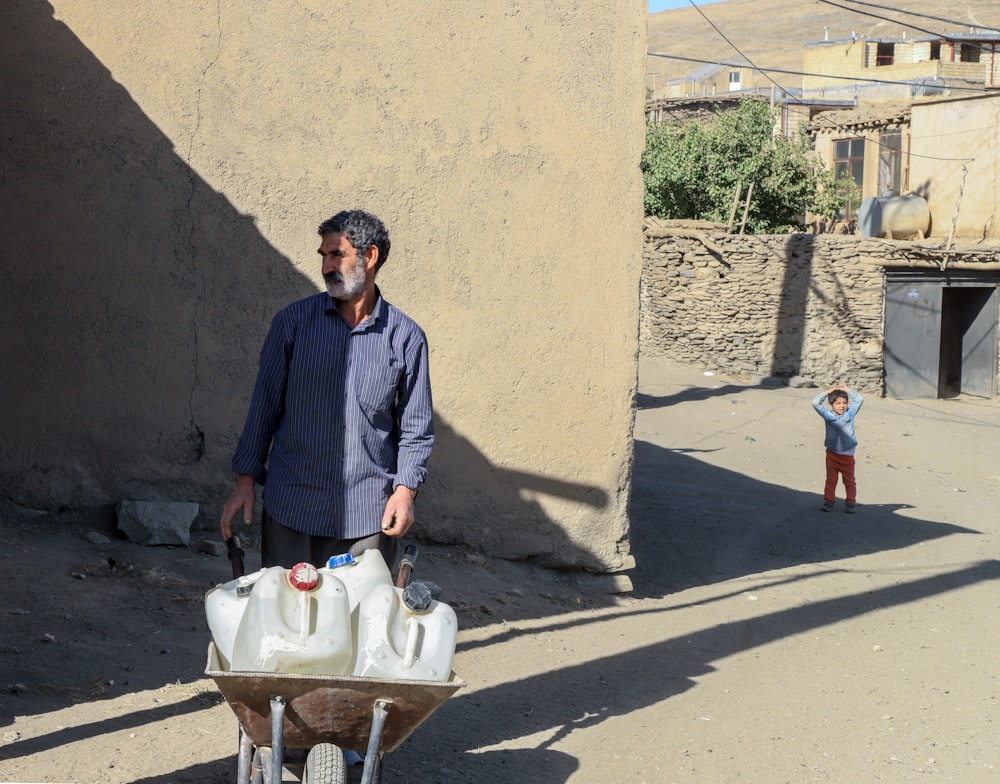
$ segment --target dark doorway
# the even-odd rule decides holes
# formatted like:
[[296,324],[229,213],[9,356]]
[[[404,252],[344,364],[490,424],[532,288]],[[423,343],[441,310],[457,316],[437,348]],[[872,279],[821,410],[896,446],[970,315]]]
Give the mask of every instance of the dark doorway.
[[926,398],[947,398],[965,395],[992,398],[997,396],[998,350],[998,277],[996,273],[965,271],[954,273],[937,273],[912,270],[887,270],[885,295],[884,362],[886,396],[903,399]]
[[942,299],[939,391],[938,396],[944,398],[965,394],[992,398],[996,394],[997,354],[997,306],[996,287],[956,287],[944,289]]

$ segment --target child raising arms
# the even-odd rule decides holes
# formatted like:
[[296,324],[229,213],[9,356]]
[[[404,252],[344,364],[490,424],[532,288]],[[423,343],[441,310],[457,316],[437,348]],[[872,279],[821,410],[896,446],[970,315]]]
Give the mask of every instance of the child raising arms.
[[[854,419],[863,403],[863,396],[839,383],[815,397],[812,402],[813,408],[825,419],[826,478],[822,511],[834,510],[838,478],[842,476],[846,494],[846,512],[852,515],[856,510],[855,453],[858,442],[855,431]],[[830,408],[823,405],[824,396]]]

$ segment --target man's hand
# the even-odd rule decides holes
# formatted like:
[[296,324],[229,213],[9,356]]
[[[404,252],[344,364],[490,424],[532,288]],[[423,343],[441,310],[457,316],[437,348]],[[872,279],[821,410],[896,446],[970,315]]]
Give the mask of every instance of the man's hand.
[[232,521],[237,514],[242,511],[244,523],[249,526],[252,521],[254,507],[256,499],[255,483],[253,477],[242,474],[237,475],[235,488],[223,509],[220,521],[220,527],[224,540],[230,539],[234,534]]
[[391,537],[402,537],[414,523],[414,500],[417,492],[399,484],[390,497],[386,505],[381,524],[381,531]]

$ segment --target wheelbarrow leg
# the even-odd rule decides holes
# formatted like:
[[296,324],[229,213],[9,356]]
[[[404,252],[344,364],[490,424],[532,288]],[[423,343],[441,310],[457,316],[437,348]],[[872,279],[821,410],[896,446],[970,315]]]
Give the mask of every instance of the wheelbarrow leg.
[[252,742],[249,737],[240,726],[239,735],[239,746],[237,776],[237,784],[250,784],[252,756]]
[[271,716],[271,772],[270,780],[265,784],[281,784],[283,763],[283,725],[285,710],[285,698],[279,695],[275,695],[270,698]]
[[379,748],[382,734],[388,713],[388,707],[392,702],[380,699],[375,701],[371,732],[362,774],[361,784],[377,784],[375,777],[379,761]]

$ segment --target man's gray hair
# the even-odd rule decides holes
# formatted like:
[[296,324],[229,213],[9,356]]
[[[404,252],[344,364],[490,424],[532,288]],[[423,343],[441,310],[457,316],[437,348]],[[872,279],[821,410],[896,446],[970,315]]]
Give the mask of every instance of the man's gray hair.
[[333,233],[342,233],[361,256],[373,245],[378,249],[377,271],[389,257],[390,243],[388,232],[382,221],[375,215],[359,209],[342,211],[322,222],[317,231],[321,237]]

